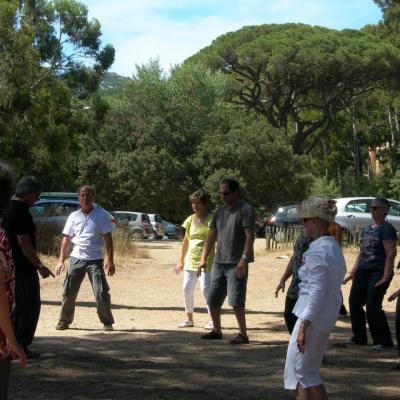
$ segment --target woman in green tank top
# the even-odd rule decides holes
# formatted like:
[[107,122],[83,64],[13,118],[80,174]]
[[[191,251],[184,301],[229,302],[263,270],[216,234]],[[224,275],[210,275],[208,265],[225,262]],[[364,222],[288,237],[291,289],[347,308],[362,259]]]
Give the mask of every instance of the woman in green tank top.
[[[202,292],[206,302],[210,283],[212,263],[214,256],[214,251],[211,252],[207,260],[207,268],[201,272],[200,276],[198,277],[198,270],[204,243],[209,231],[209,226],[212,216],[208,209],[210,196],[200,188],[189,197],[194,213],[186,219],[182,225],[185,230],[185,236],[183,240],[180,257],[175,268],[176,275],[183,271],[183,289],[186,318],[182,323],[178,325],[181,328],[188,328],[194,326],[193,316],[194,306],[194,291],[199,277]],[[211,319],[204,328],[209,329],[213,328]]]

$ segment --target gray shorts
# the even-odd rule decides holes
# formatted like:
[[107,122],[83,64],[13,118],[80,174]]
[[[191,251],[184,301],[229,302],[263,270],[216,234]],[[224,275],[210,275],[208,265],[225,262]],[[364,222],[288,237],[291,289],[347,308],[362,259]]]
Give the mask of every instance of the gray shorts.
[[229,306],[245,308],[247,282],[248,276],[248,267],[245,276],[239,279],[236,275],[236,269],[237,263],[233,264],[225,264],[213,263],[211,274],[211,281],[207,301],[208,305],[212,307],[221,307],[227,295],[228,295]]

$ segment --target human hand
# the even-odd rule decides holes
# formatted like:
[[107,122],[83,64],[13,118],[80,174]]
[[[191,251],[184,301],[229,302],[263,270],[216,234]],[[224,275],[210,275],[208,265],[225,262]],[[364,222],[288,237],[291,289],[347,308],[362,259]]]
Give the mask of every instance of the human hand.
[[179,260],[176,265],[174,269],[174,270],[177,275],[179,275],[182,270],[183,272],[184,264],[181,260]]
[[305,352],[306,340],[306,328],[301,322],[296,341],[298,349],[300,353],[304,353]]
[[55,276],[51,270],[42,264],[38,267],[38,271],[39,273],[42,277],[44,279],[48,278],[49,276],[53,276],[51,277],[55,278]]
[[64,262],[58,262],[55,268],[55,272],[56,276],[59,276],[64,269],[65,267]]
[[238,279],[240,279],[245,276],[247,267],[248,265],[247,261],[243,259],[241,259],[241,261],[237,264],[236,271],[236,275]]
[[21,345],[15,340],[11,341],[7,341],[7,347],[11,355],[11,359],[15,360],[19,358],[20,367],[25,369],[26,365],[26,357],[23,349]]
[[113,276],[115,273],[115,266],[113,261],[106,261],[104,265],[104,269],[107,275],[109,276]]
[[386,283],[392,279],[393,274],[384,274],[380,280],[373,286],[375,287],[379,287]]
[[350,272],[347,277],[343,280],[342,284],[344,285],[348,283],[346,282],[348,282],[353,279],[354,275],[352,272]]
[[197,277],[200,277],[202,272],[203,269],[205,273],[206,271],[206,267],[207,267],[205,263],[201,264],[200,264],[197,270]]
[[275,296],[277,299],[280,289],[284,294],[285,288],[285,283],[281,281],[280,281],[275,291]]
[[398,289],[398,290],[392,293],[388,298],[388,300],[389,302],[394,300],[398,297],[400,296],[400,289]]

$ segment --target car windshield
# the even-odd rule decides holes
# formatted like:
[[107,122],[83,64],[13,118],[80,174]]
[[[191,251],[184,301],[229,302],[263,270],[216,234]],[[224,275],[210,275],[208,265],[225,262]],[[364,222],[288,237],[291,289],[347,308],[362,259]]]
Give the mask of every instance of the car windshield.
[[277,214],[276,212],[276,216],[281,217],[297,217],[297,212],[296,207],[281,207],[280,209],[279,207]]

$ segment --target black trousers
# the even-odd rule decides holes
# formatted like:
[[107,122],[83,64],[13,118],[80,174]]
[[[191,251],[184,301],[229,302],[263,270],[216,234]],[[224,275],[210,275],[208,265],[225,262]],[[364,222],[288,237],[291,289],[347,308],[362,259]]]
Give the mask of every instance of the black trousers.
[[297,319],[297,317],[292,311],[297,301],[297,299],[289,298],[291,297],[286,296],[285,302],[284,317],[287,328],[290,334],[292,334],[292,332],[296,323]]
[[[29,273],[24,272],[23,274],[16,272],[15,292],[16,296],[15,319],[15,333],[17,341],[25,348],[31,344],[35,333],[40,313],[41,304],[40,295],[40,286],[38,274],[35,270],[29,270]],[[28,267],[32,269],[32,266]]]
[[10,360],[8,357],[3,359],[0,358],[0,400],[6,400],[7,398],[8,387],[10,370]]
[[[379,270],[372,270],[358,269],[353,279],[349,300],[351,320],[353,333],[353,341],[359,344],[367,344],[368,340],[367,337],[366,322],[367,320],[374,345],[393,346],[390,329],[384,312],[382,308],[382,304],[384,296],[390,284],[391,279],[383,285],[377,288],[374,285],[380,280],[383,275],[383,268]],[[366,305],[366,312],[363,310]]]

